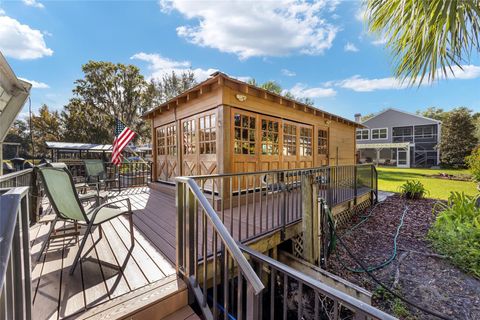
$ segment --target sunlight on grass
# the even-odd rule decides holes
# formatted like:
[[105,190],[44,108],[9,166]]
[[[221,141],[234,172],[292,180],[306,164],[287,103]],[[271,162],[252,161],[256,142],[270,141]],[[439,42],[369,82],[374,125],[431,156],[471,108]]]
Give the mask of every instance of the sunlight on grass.
[[465,169],[456,170],[454,169],[430,169],[416,168],[412,169],[408,168],[383,168],[377,168],[379,176],[378,180],[379,186],[379,190],[394,192],[399,192],[399,188],[406,180],[417,180],[421,182],[429,192],[425,197],[446,200],[452,191],[463,192],[468,195],[473,195],[478,194],[475,183],[471,181],[461,181],[435,178],[430,176],[442,173],[459,176],[460,175],[465,176],[469,175],[469,171]]

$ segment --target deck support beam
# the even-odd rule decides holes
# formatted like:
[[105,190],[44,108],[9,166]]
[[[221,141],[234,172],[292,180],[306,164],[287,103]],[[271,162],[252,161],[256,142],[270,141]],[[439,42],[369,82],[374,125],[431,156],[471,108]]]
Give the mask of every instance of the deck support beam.
[[302,221],[303,241],[303,258],[310,263],[315,264],[317,260],[318,262],[320,251],[319,222],[318,190],[318,186],[314,181],[314,177],[311,175],[302,175],[301,181],[303,217]]

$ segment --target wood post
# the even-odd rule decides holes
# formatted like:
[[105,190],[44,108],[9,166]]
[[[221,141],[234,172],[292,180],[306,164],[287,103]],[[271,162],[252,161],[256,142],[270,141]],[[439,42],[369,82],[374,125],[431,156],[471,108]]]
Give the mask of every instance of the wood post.
[[319,259],[320,249],[319,226],[318,186],[314,181],[314,177],[309,174],[304,174],[301,178],[303,218],[302,220],[303,240],[303,258],[310,263],[314,264]]

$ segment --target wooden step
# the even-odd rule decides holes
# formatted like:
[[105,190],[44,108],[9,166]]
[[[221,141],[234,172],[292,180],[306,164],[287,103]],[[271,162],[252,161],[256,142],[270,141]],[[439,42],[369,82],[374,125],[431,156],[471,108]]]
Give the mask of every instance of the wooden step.
[[[186,284],[174,274],[163,279],[114,299],[91,309],[79,315],[79,319],[87,319],[91,320],[96,319],[161,319],[179,312],[188,306],[188,290]],[[187,317],[179,319],[192,319],[186,310]]]
[[164,320],[199,320],[201,319],[193,310],[190,306],[186,306],[181,309],[163,319]]

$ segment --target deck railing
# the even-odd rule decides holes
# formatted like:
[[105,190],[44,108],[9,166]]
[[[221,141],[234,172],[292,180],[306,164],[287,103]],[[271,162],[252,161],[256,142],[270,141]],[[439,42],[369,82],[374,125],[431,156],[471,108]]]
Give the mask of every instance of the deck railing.
[[[238,247],[235,241],[195,181],[191,178],[178,177],[177,185],[177,273],[182,274],[187,281],[206,319],[216,319],[221,318],[228,319],[232,316],[236,319],[259,319],[260,294],[264,288],[262,283]],[[212,264],[208,263],[207,258],[210,254]],[[208,290],[209,284],[210,278],[212,290]]]
[[32,303],[31,292],[31,288],[29,228],[29,219],[28,210],[29,204],[28,187],[20,187],[10,189],[0,197],[0,319],[31,319],[32,315],[31,310]]
[[346,166],[323,167],[303,169],[265,171],[245,173],[207,175],[190,177],[195,181],[235,240],[245,242],[259,237],[276,230],[285,230],[288,225],[300,221],[302,217],[302,188],[301,183],[302,177],[306,175],[313,176],[313,180],[318,186],[319,196],[326,199],[330,207],[345,201],[355,199],[360,195],[371,192],[373,200],[378,193],[376,171],[374,165],[344,165]]
[[[319,319],[342,319],[350,317],[356,319],[396,319],[376,309],[246,246],[247,242],[253,238],[280,228],[284,229],[289,224],[302,219],[302,186],[306,176],[318,186],[319,195],[334,201],[348,200],[362,192],[375,192],[376,180],[373,166],[345,166],[330,168],[326,167],[309,169],[188,177],[177,177],[177,272],[186,279],[206,319],[285,319],[293,317]],[[243,254],[250,258],[250,265]],[[293,306],[291,296],[298,297],[293,302]],[[311,301],[315,301],[315,305],[311,306]]]
[[264,319],[359,319],[397,319],[380,310],[328,285],[261,253],[241,244],[240,249],[249,256],[250,262],[257,272],[259,277],[266,280],[269,289],[268,296],[262,297],[265,307],[260,311]]

